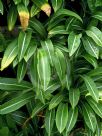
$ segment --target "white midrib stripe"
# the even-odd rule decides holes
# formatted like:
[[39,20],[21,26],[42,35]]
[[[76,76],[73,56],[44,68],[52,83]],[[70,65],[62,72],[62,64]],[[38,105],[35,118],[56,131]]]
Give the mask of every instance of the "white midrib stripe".
[[75,42],[76,40],[76,35],[73,42],[73,44],[71,50],[70,55],[72,55],[72,50],[73,52]]
[[57,6],[57,0],[56,1],[56,8]]
[[96,57],[97,59],[97,56],[94,50],[91,45],[91,44],[87,38],[87,42],[88,41],[90,47],[92,50]]
[[7,111],[7,109],[12,107],[24,101],[29,99],[30,98],[31,98],[31,96],[27,98],[26,98],[18,102],[11,105],[0,110],[0,112],[2,112],[6,109]]
[[61,119],[60,130],[61,133],[62,124],[63,116],[64,105],[62,108],[62,112],[61,116],[62,114]]
[[22,45],[20,57],[20,61],[21,59],[22,56],[21,56],[24,48],[26,36],[26,35],[25,33],[24,39]]
[[68,133],[68,130],[72,121],[74,113],[74,109],[70,120],[67,130]]
[[[61,77],[62,75],[61,65],[58,57],[57,55],[57,59],[59,64],[60,74],[58,73],[59,76],[61,73]],[[56,53],[57,53],[57,52],[56,51]]]
[[[74,89],[72,93],[73,93],[73,104],[74,106]],[[73,107],[73,108],[74,108],[75,107]]]
[[44,105],[41,107],[37,109],[39,110],[35,110],[37,111],[33,114],[35,115],[30,117],[33,118],[44,106]]
[[59,97],[63,97],[61,96],[60,96],[51,104],[54,105],[59,98]]
[[74,19],[75,18],[72,18],[69,23],[66,29],[67,30],[68,30],[70,25]]
[[102,16],[98,15],[94,15],[93,17],[98,17],[102,18]]
[[21,82],[21,79],[23,71],[24,63],[23,64],[21,69],[20,80]]

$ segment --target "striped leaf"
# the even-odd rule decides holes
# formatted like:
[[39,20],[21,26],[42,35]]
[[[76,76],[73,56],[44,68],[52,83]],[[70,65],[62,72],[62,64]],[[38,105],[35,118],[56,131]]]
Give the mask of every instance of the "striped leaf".
[[93,27],[89,27],[91,28],[87,30],[86,33],[88,36],[92,38],[97,45],[102,47],[102,33],[97,27],[91,26]]
[[26,73],[27,67],[27,65],[25,61],[23,59],[18,65],[17,72],[17,76],[18,82],[21,82],[23,79]]
[[69,35],[68,40],[68,46],[69,52],[69,56],[71,56],[75,53],[78,48],[80,44],[80,39],[82,35],[80,34],[77,35],[73,32],[72,31]]
[[0,89],[3,90],[10,91],[14,91],[19,90],[17,91],[31,89],[32,88],[32,84],[26,81],[21,81],[23,82],[19,83],[18,82],[16,79],[12,78],[0,78]]
[[17,19],[17,10],[15,6],[13,4],[12,7],[11,5],[7,16],[8,30],[11,31],[13,29]]
[[96,114],[102,118],[102,105],[99,101],[99,103],[95,103],[97,102],[95,101],[90,97],[87,97],[86,100],[87,100],[89,104],[95,112]]
[[77,120],[78,115],[78,111],[77,107],[73,109],[71,109],[69,110],[68,123],[67,121],[66,131],[67,133],[71,131],[75,124]]
[[62,133],[66,126],[68,119],[68,105],[66,104],[61,103],[58,107],[57,109],[56,118],[56,125],[59,132]]
[[87,89],[95,101],[98,102],[99,98],[99,93],[95,83],[94,82],[89,76],[84,76],[83,78],[85,82]]
[[0,0],[0,12],[3,16],[3,9],[4,11],[2,1]]
[[26,8],[29,4],[29,0],[22,0]]
[[37,6],[33,4],[30,11],[30,16],[32,17],[36,15],[40,12],[40,10]]
[[19,62],[23,59],[25,54],[30,42],[31,38],[31,32],[26,33],[22,31],[21,31],[18,38],[18,56]]
[[17,43],[17,39],[13,41],[8,45],[8,46],[5,51],[4,54],[3,58],[1,62],[1,70],[3,70],[10,65],[17,55],[18,51]]
[[65,97],[61,94],[58,94],[54,96],[51,100],[49,104],[49,110],[50,110],[56,107],[64,98]]
[[45,41],[41,41],[41,44],[43,48],[47,54],[48,57],[51,65],[53,66],[53,61],[54,53],[54,49],[52,41],[49,39]]
[[34,93],[27,93],[22,95],[21,95],[14,98],[7,102],[6,102],[0,106],[0,114],[7,114],[16,110],[20,108],[26,104],[34,97]]
[[73,109],[75,108],[75,107],[78,103],[80,95],[79,89],[70,89],[69,92],[69,100]]
[[94,132],[96,129],[96,127],[97,123],[95,115],[93,111],[87,103],[82,103],[82,107],[84,119],[87,126]]
[[102,21],[102,12],[95,12],[93,16],[91,17],[93,17],[101,21]]
[[41,49],[38,51],[37,58],[38,62],[37,67],[38,74],[42,87],[41,87],[45,92],[50,81],[51,72],[50,67],[49,60],[48,62],[48,57],[46,53],[43,49]]
[[48,136],[52,135],[51,134],[54,123],[55,117],[55,110],[54,109],[49,111],[48,110],[46,111],[45,120],[45,128],[48,134]]
[[90,37],[86,36],[84,36],[82,40],[85,50],[92,56],[98,59],[99,57],[99,49],[96,44]]
[[54,12],[55,12],[62,7],[63,3],[63,0],[52,0],[51,3],[52,1],[52,6],[54,10]]

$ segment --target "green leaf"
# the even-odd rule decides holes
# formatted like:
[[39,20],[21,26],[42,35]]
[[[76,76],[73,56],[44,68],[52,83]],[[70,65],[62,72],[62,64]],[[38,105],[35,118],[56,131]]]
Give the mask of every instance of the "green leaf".
[[87,30],[86,33],[88,36],[92,38],[97,45],[102,47],[102,33],[97,27],[91,26],[93,27],[89,27],[91,28]]
[[66,29],[68,32],[69,34],[72,30],[72,24],[76,18],[73,17],[69,17],[66,21]]
[[87,0],[88,5],[90,10],[93,12],[95,9],[95,0]]
[[102,103],[98,102],[100,103],[96,103],[96,101],[92,99],[92,98],[88,96],[86,99],[87,100],[89,104],[95,112],[96,114],[102,118]]
[[69,56],[71,56],[75,53],[78,48],[80,44],[80,39],[82,35],[83,34],[79,34],[77,35],[73,32],[69,34],[68,41],[68,46],[69,52]]
[[52,41],[49,39],[45,40],[47,41],[41,41],[41,44],[45,52],[46,52],[49,59],[51,65],[53,66],[53,61],[54,53],[54,49]]
[[33,17],[39,13],[40,11],[40,10],[37,6],[33,4],[31,8],[30,13],[31,17]]
[[98,11],[99,12],[95,12],[92,17],[97,19],[101,21],[102,21],[102,12]]
[[85,50],[92,56],[98,59],[99,57],[99,49],[96,44],[90,37],[86,36],[84,36],[82,40]]
[[19,62],[22,60],[25,54],[30,42],[31,38],[31,32],[26,33],[22,31],[21,31],[18,38],[18,56]]
[[69,110],[68,123],[67,121],[66,131],[67,133],[71,131],[75,124],[77,120],[78,115],[78,111],[77,107],[73,109],[72,108]]
[[53,109],[54,108],[64,99],[64,96],[61,94],[56,94],[58,95],[54,95],[49,104],[49,110]]
[[89,76],[84,76],[83,78],[85,82],[87,89],[95,101],[98,102],[99,98],[99,93],[95,83],[94,82]]
[[19,90],[17,91],[31,89],[32,88],[32,84],[26,81],[21,81],[23,82],[19,83],[18,82],[16,79],[12,78],[2,78],[1,76],[0,81],[0,89],[3,90],[10,91],[14,91]]
[[52,2],[51,0],[52,6],[53,8],[55,13],[59,8],[60,10],[63,4],[63,0],[52,0]]
[[6,102],[0,106],[0,114],[7,114],[16,110],[20,108],[26,104],[34,97],[34,93],[27,93],[22,95],[21,95],[14,98],[7,102]]
[[66,104],[61,103],[61,105],[60,103],[57,109],[56,118],[56,125],[59,132],[62,133],[66,126],[68,119],[68,105]]
[[99,136],[101,135],[101,123],[100,118],[97,117],[97,121],[96,130],[96,135]]
[[41,48],[38,52],[37,57],[38,62],[37,67],[38,75],[42,86],[41,89],[42,87],[45,92],[50,81],[51,72],[50,68],[50,64],[49,63],[48,58],[45,51],[42,49],[41,51]]
[[27,65],[25,61],[23,59],[18,65],[17,72],[17,76],[18,82],[21,82],[23,79],[26,73],[27,67]]
[[84,54],[86,55],[81,55],[92,65],[93,65],[94,68],[97,68],[98,66],[97,60],[93,57],[88,54]]
[[79,89],[70,89],[69,92],[69,100],[73,109],[75,108],[75,107],[78,103],[80,95],[80,93]]
[[7,16],[8,30],[11,31],[13,29],[17,19],[17,11],[16,6],[12,5],[12,7],[11,5]]
[[95,3],[95,7],[102,7],[102,1],[100,0],[96,0]]
[[20,1],[22,0],[13,0],[15,4],[16,5],[22,2]]
[[29,4],[29,0],[22,0],[25,6],[27,7]]
[[0,135],[3,136],[9,136],[9,128],[5,126],[6,127],[2,127],[0,130]]
[[64,55],[60,49],[56,48],[54,60],[54,64],[56,69],[56,71],[61,82],[63,85],[63,81],[65,76],[66,68],[66,64]]
[[96,69],[92,70],[91,71],[87,73],[87,75],[93,77],[93,76],[102,75],[102,67],[97,67]]
[[47,106],[41,103],[42,102],[37,102],[36,106],[35,107],[32,112],[31,117],[32,118],[36,115]]
[[2,1],[0,0],[0,12],[3,16],[3,9],[4,11]]
[[50,21],[50,23],[54,22],[55,19],[59,19],[61,17],[68,16],[72,16],[76,18],[82,22],[83,22],[80,16],[75,13],[75,12],[65,9],[61,9],[57,10],[57,11],[52,17]]
[[95,132],[97,123],[95,115],[93,111],[87,103],[82,103],[82,107],[84,119],[87,126],[94,132]]
[[48,110],[46,111],[45,120],[45,128],[48,134],[48,136],[52,135],[51,134],[54,123],[55,117],[55,110],[54,109],[49,111]]
[[26,52],[24,56],[25,61],[27,62],[35,52],[37,48],[37,45],[32,39],[29,45],[29,47]]
[[18,51],[17,43],[17,39],[15,40],[14,40],[9,44],[4,53],[3,60],[2,58],[1,65],[1,70],[3,70],[10,65],[17,55]]

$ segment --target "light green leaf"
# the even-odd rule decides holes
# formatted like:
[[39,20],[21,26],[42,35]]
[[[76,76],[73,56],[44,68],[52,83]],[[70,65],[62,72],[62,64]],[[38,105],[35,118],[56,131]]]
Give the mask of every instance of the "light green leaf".
[[22,0],[13,0],[15,4],[16,5],[22,2],[20,1]]
[[23,79],[26,73],[27,67],[27,65],[25,61],[23,59],[18,65],[17,72],[17,76],[18,82],[21,82]]
[[69,112],[68,120],[66,128],[66,131],[67,133],[71,131],[75,124],[77,120],[78,115],[78,111],[77,107],[73,109],[71,108]]
[[31,32],[26,33],[26,32],[21,31],[18,38],[18,56],[19,62],[22,60],[25,54],[30,42],[31,38]]
[[87,0],[88,5],[90,10],[93,12],[95,9],[95,1],[97,0]]
[[24,5],[27,7],[29,4],[29,0],[23,0]]
[[96,101],[92,99],[92,98],[88,96],[86,99],[87,100],[89,104],[95,112],[96,114],[102,118],[102,105],[99,101],[99,103],[96,103]]
[[17,11],[16,6],[13,5],[9,7],[11,8],[9,9],[7,17],[8,29],[10,31],[13,29],[17,19]]
[[92,17],[93,17],[101,21],[102,21],[102,12],[98,11],[99,12],[95,12]]
[[60,10],[63,4],[63,0],[52,0],[51,3],[52,1],[52,6],[54,10],[55,13],[59,8]]
[[58,94],[54,96],[51,100],[49,104],[49,110],[50,110],[56,107],[64,98],[65,97],[61,94]]
[[4,54],[3,58],[1,62],[1,70],[3,70],[10,65],[17,55],[18,51],[17,43],[17,39],[13,41],[8,45],[8,46],[5,51]]
[[87,103],[82,103],[82,107],[84,119],[87,126],[94,132],[95,132],[97,123],[95,115],[93,111]]
[[31,8],[30,13],[31,17],[35,16],[36,15],[40,12],[40,10],[37,6],[33,4]]
[[89,76],[84,76],[83,78],[85,82],[87,89],[95,101],[98,102],[99,98],[99,93],[95,83],[94,82]]
[[69,100],[73,109],[75,108],[75,107],[78,103],[80,95],[80,93],[79,89],[70,89],[69,92]]
[[87,35],[93,39],[96,44],[102,47],[102,33],[97,27],[91,26],[93,27],[89,27],[91,28],[87,30],[86,33]]
[[3,9],[4,11],[2,1],[0,0],[0,12],[3,16]]
[[37,67],[38,74],[42,87],[45,92],[50,81],[51,72],[50,67],[50,66],[46,52],[42,49],[41,48],[38,52],[37,57],[38,62]]
[[19,90],[17,91],[30,89],[32,88],[32,84],[26,81],[22,81],[21,83],[17,83],[19,82],[14,78],[2,78],[1,76],[0,81],[0,89],[3,90],[10,91],[14,91]]
[[66,126],[68,119],[68,105],[66,104],[61,103],[61,105],[60,103],[57,109],[56,118],[56,125],[59,132],[62,133]]
[[96,44],[90,37],[86,36],[84,36],[82,40],[85,50],[92,56],[98,59],[99,57],[99,49]]
[[26,104],[34,97],[34,93],[27,93],[22,95],[21,95],[14,98],[7,102],[6,102],[0,106],[0,114],[7,114],[16,110],[20,108]]
[[45,128],[48,134],[48,136],[52,135],[51,134],[54,123],[55,117],[55,110],[54,109],[49,111],[48,110],[46,111],[45,120]]
[[68,41],[68,46],[69,52],[69,56],[72,56],[78,48],[80,44],[80,39],[82,35],[83,34],[79,34],[77,35],[73,32],[69,34]]
[[43,48],[47,54],[48,57],[51,65],[53,66],[53,61],[54,53],[54,49],[52,41],[49,39],[45,40],[47,41],[41,41],[41,44]]

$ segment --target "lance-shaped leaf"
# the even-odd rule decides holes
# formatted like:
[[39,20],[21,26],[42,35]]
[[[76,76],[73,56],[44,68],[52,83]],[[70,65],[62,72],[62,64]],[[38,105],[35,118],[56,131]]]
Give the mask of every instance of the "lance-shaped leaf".
[[24,31],[25,30],[26,30],[28,26],[29,22],[29,17],[30,19],[29,14],[29,12],[27,8],[28,7],[26,7],[22,4],[18,4],[17,7],[20,19],[21,25]]
[[78,48],[80,44],[80,39],[82,35],[80,34],[78,34],[78,35],[73,32],[69,34],[68,41],[68,46],[69,52],[69,56],[72,56]]
[[29,0],[22,0],[26,8],[29,4]]
[[91,28],[87,30],[86,33],[88,36],[92,38],[97,45],[102,47],[102,33],[97,27],[91,26],[93,27],[89,27]]
[[65,128],[67,124],[68,118],[68,105],[66,104],[61,103],[61,105],[60,103],[57,109],[56,118],[56,125],[59,132],[62,133]]
[[50,16],[51,12],[51,8],[49,4],[46,0],[33,0],[34,4],[43,11],[45,12],[47,16]]
[[54,49],[52,41],[49,39],[45,41],[41,41],[41,44],[43,48],[47,54],[48,57],[51,65],[53,66],[53,61],[54,53]]
[[80,93],[79,89],[70,89],[69,92],[69,100],[73,109],[75,108],[75,107],[78,103],[80,95]]
[[76,18],[82,22],[82,20],[80,16],[74,12],[66,9],[61,9],[57,10],[57,11],[53,16],[50,21],[50,23],[51,23],[55,21],[55,19],[59,19],[60,17],[71,16],[75,17]]
[[75,124],[77,120],[78,115],[78,111],[77,107],[73,109],[71,108],[68,115],[68,120],[66,128],[66,131],[67,133],[71,131]]
[[38,51],[37,58],[38,62],[37,67],[38,74],[42,87],[42,88],[45,92],[50,81],[51,72],[50,67],[49,60],[48,62],[48,57],[46,53],[43,49],[41,49]]
[[2,1],[0,0],[0,12],[3,16],[3,9],[4,11]]
[[0,106],[0,114],[7,114],[16,110],[20,108],[26,104],[34,97],[34,93],[27,93],[22,95],[21,95],[14,98],[7,102],[6,102]]
[[92,17],[93,17],[101,21],[102,21],[102,12],[98,11],[100,12],[95,12]]
[[52,0],[51,3],[52,1],[52,6],[54,10],[54,12],[55,12],[62,7],[63,3],[63,0]]
[[99,57],[99,49],[96,44],[90,37],[86,36],[84,36],[82,40],[85,50],[92,56],[98,59]]
[[13,29],[17,19],[17,10],[15,6],[13,5],[12,5],[9,10],[7,18],[8,28],[9,32],[10,31]]
[[22,81],[21,83],[18,83],[17,79],[13,78],[2,78],[1,76],[0,81],[0,88],[1,90],[14,91],[19,90],[17,91],[31,89],[32,88],[32,84],[26,81]]
[[83,78],[85,82],[87,89],[95,101],[98,102],[99,98],[99,93],[95,83],[94,82],[89,76],[83,76]]
[[96,130],[96,135],[99,136],[101,135],[101,123],[100,118],[97,117],[97,121]]
[[21,31],[18,38],[18,56],[19,62],[22,60],[25,54],[30,42],[31,38],[31,32],[26,33],[22,31]]
[[21,82],[23,79],[26,73],[27,67],[27,65],[25,61],[23,59],[18,65],[17,72],[17,76],[18,82]]
[[3,58],[1,62],[1,70],[3,70],[10,65],[17,55],[18,51],[17,43],[17,39],[13,41],[8,45],[8,46],[5,51],[4,54]]
[[41,102],[37,102],[36,106],[35,107],[32,112],[31,117],[32,118],[36,115],[48,105],[45,105],[41,103]]
[[61,94],[58,94],[54,96],[51,100],[49,104],[49,110],[50,110],[56,107],[64,98],[65,97]]
[[45,120],[45,128],[48,134],[48,136],[52,135],[51,134],[54,123],[55,117],[55,110],[54,109],[49,111],[48,110],[46,111]]
[[30,16],[32,17],[36,15],[40,12],[40,9],[34,4],[33,4],[30,11]]
[[15,4],[16,5],[22,2],[20,1],[22,0],[13,0]]
[[54,60],[54,66],[55,64],[56,71],[61,82],[62,83],[63,83],[63,79],[65,75],[66,69],[66,64],[64,55],[60,49],[56,48],[55,56],[53,62]]
[[93,111],[87,103],[82,103],[82,107],[84,119],[87,126],[94,132],[96,129],[96,127],[97,123],[95,115]]
[[87,100],[89,104],[95,112],[96,114],[102,118],[102,105],[99,101],[99,103],[96,103],[96,101],[92,99],[92,98],[88,96],[86,99]]

